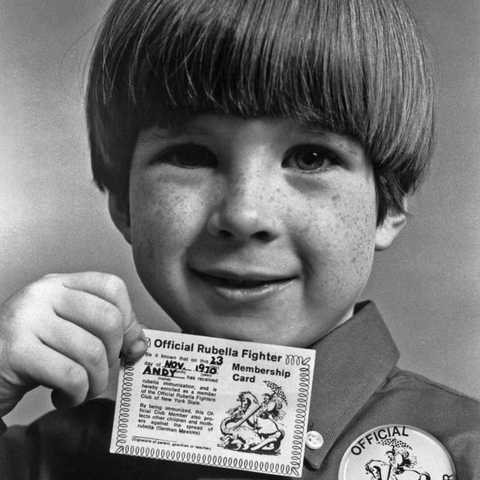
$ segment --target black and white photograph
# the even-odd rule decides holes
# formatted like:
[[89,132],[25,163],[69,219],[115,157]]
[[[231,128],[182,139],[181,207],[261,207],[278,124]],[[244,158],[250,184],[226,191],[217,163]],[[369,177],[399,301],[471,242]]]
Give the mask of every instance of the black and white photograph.
[[[0,476],[2,480],[294,478],[332,480],[480,480],[480,2],[476,0],[75,0],[0,0]],[[193,426],[177,440],[175,426],[157,416],[167,405],[194,420],[209,421],[206,406],[200,413],[180,395],[198,396],[196,384],[166,400],[169,383],[169,365],[214,383],[219,392],[228,392],[214,428],[197,433]],[[235,375],[220,377],[227,353],[183,352],[173,347],[152,363],[151,331],[174,333],[175,345],[189,345],[189,336],[204,337],[209,346],[240,342],[239,352],[265,351],[264,357],[235,360]],[[147,416],[151,429],[169,429],[168,439],[139,434],[134,455],[111,452],[110,445],[131,437],[123,401],[134,411]],[[288,366],[301,381],[294,396],[283,374],[268,374],[280,347],[302,349],[313,363]],[[124,369],[136,366],[140,373],[152,368],[145,383],[124,378]],[[207,445],[241,462],[216,462]],[[183,441],[199,454],[193,457],[169,455],[182,449]],[[149,392],[156,400],[141,398],[148,383],[167,390]],[[295,427],[294,406],[303,410]],[[291,456],[279,468],[278,455]]]

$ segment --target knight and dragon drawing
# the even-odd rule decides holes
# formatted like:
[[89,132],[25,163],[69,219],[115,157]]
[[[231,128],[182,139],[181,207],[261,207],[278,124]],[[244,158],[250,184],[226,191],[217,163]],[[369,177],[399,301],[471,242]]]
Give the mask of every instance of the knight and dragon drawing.
[[219,446],[226,449],[265,454],[278,454],[285,434],[282,423],[281,423],[286,413],[284,409],[288,404],[286,396],[281,387],[270,381],[264,381],[269,390],[263,394],[261,400],[251,391],[241,391],[237,398],[237,405],[226,412],[228,416],[223,419],[220,426],[222,435]]

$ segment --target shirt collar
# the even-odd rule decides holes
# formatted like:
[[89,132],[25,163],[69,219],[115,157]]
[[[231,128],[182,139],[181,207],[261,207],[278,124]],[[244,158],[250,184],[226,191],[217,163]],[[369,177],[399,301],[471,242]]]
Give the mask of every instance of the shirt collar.
[[308,430],[318,431],[323,437],[325,444],[318,450],[305,449],[305,458],[310,468],[317,470],[338,437],[355,415],[380,386],[398,361],[399,353],[375,305],[371,302],[366,302],[357,306],[355,315],[348,321],[333,330],[310,348],[316,350],[316,356]]

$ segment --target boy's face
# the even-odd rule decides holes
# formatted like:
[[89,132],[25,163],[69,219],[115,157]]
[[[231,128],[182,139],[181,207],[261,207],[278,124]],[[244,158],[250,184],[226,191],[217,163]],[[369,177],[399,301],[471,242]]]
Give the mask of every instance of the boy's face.
[[370,274],[375,248],[386,248],[403,224],[403,217],[392,223],[390,216],[380,227],[376,225],[377,201],[372,167],[359,144],[349,137],[315,131],[293,120],[267,118],[248,120],[228,116],[200,115],[170,129],[154,127],[141,132],[133,155],[130,179],[130,219],[111,202],[112,216],[132,246],[137,270],[148,291],[185,332],[236,339],[307,347],[349,316]]

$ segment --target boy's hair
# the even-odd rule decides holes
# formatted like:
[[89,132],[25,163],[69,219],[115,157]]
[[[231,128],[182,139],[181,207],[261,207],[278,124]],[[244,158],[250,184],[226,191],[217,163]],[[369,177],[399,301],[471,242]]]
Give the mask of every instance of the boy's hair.
[[216,113],[252,118],[264,116],[289,117],[314,125],[321,131],[329,131],[350,136],[359,141],[373,165],[379,202],[378,223],[383,221],[389,207],[404,213],[403,196],[414,191],[424,177],[433,147],[433,82],[430,62],[416,24],[403,0],[116,0],[107,13],[93,54],[87,91],[87,116],[94,178],[101,189],[106,189],[123,201],[128,202],[128,181],[131,158],[139,131],[155,124],[174,122],[184,115],[200,113]]

